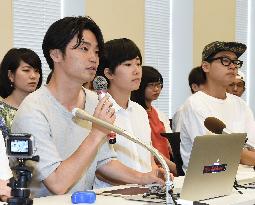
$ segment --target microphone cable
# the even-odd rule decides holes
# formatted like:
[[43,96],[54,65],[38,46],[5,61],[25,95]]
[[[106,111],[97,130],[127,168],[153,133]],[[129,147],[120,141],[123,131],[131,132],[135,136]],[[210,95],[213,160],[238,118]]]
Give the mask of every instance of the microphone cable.
[[[255,182],[249,183],[246,185],[242,185],[238,184],[237,179],[236,181],[236,177],[235,179],[233,187],[239,192],[237,193],[243,194],[243,192],[239,190],[240,188],[243,189],[255,189]],[[251,186],[252,185],[254,186]]]

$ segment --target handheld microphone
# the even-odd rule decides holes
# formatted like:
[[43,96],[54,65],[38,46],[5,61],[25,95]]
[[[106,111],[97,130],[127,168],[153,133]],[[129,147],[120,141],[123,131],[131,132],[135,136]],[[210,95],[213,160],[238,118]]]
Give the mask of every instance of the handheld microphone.
[[[106,79],[102,76],[96,76],[94,80],[93,81],[93,87],[96,92],[98,95],[98,99],[100,100],[105,96],[107,92],[107,88],[108,84]],[[115,144],[116,142],[116,133],[112,132],[111,133],[107,135],[110,144]]]
[[71,113],[76,117],[85,120],[89,121],[105,128],[113,131],[138,144],[139,144],[145,148],[153,154],[158,160],[161,164],[164,170],[165,170],[165,174],[166,182],[165,181],[166,187],[166,204],[173,204],[173,200],[170,194],[173,188],[173,184],[170,177],[170,171],[168,166],[162,155],[152,146],[142,141],[138,138],[130,134],[125,130],[109,123],[93,116],[88,114],[88,113],[83,110],[78,108],[74,108]]
[[216,134],[231,134],[232,132],[226,128],[226,126],[222,121],[215,117],[207,117],[204,122],[204,126],[210,131]]
[[106,79],[102,76],[96,76],[94,80],[93,81],[93,87],[96,92],[98,95],[98,99],[100,100],[105,96],[107,92],[107,88],[108,84]]

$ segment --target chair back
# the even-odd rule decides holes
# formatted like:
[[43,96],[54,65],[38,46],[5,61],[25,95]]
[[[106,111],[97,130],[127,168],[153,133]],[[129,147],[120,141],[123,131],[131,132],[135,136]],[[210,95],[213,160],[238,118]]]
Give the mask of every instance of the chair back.
[[180,152],[180,141],[181,143],[180,136],[180,132],[175,132],[173,133],[161,133],[161,136],[166,137],[168,140],[171,146],[173,154],[173,161],[174,161],[176,165],[177,175],[180,176],[184,176],[185,174],[182,168],[183,163]]

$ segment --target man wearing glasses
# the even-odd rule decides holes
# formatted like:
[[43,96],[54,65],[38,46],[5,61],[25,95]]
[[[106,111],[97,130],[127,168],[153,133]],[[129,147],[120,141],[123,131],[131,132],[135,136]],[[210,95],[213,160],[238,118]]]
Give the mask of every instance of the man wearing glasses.
[[[243,62],[237,59],[246,51],[246,45],[235,42],[221,42],[217,41],[206,45],[202,53],[202,62],[201,66],[206,78],[203,91],[199,91],[188,98],[184,105],[182,115],[183,113],[183,120],[182,120],[180,133],[181,137],[181,142],[180,149],[183,161],[183,169],[186,171],[188,164],[194,138],[197,136],[205,135],[208,131],[204,125],[204,120],[208,117],[216,117],[225,123],[227,128],[233,132],[240,133],[247,133],[248,140],[247,144],[254,146],[255,144],[250,133],[252,130],[251,128],[254,121],[253,115],[250,109],[242,99],[234,95],[232,95],[226,92],[227,86],[234,81],[238,71],[242,67]],[[251,165],[255,165],[255,152],[245,149],[244,149],[241,156],[241,163]],[[253,135],[255,132],[253,129]]]

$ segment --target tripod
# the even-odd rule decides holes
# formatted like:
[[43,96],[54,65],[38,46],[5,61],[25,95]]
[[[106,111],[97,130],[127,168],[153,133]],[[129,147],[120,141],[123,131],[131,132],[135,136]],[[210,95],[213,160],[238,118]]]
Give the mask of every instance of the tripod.
[[28,185],[32,178],[32,172],[30,168],[25,165],[26,160],[30,160],[38,162],[39,160],[39,156],[35,156],[33,157],[28,159],[18,158],[18,165],[13,169],[15,173],[15,176],[11,178],[9,183],[8,184],[11,188],[11,193],[12,197],[7,200],[8,205],[32,205],[34,201],[30,198],[30,190],[28,187]]

